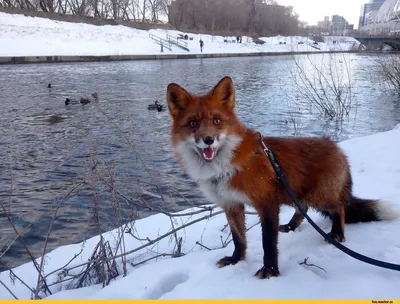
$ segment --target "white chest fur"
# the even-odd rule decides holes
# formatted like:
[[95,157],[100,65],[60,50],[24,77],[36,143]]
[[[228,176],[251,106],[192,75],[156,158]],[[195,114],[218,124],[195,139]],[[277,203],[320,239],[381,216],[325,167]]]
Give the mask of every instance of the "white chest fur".
[[221,135],[218,150],[215,159],[211,162],[204,161],[196,146],[193,138],[180,142],[175,148],[178,153],[181,157],[188,174],[198,183],[204,195],[212,202],[221,206],[234,205],[240,203],[249,203],[248,197],[244,194],[230,187],[229,181],[240,169],[233,166],[232,161],[236,148],[242,140],[241,138],[233,135]]
[[230,187],[229,183],[230,177],[225,175],[224,177],[217,179],[212,179],[200,181],[198,183],[203,193],[207,199],[216,204],[222,207],[225,207],[231,205],[241,204],[245,204],[249,203],[249,198],[245,194]]

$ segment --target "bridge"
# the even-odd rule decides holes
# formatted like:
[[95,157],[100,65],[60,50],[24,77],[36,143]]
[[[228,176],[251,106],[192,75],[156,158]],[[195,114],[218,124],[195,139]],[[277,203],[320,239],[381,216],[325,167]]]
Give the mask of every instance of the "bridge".
[[373,48],[375,48],[385,44],[390,46],[393,50],[398,51],[400,51],[400,36],[396,36],[393,35],[389,36],[371,36],[353,37],[357,40],[363,45],[367,48],[375,47]]

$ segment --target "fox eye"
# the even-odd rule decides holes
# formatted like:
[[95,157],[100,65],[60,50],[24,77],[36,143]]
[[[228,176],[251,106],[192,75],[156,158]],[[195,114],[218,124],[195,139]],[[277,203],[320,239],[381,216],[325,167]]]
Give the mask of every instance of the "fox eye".
[[215,125],[219,125],[221,122],[222,121],[218,118],[214,118],[214,123]]
[[189,122],[189,126],[192,128],[195,128],[197,125],[197,121],[195,120],[193,120]]

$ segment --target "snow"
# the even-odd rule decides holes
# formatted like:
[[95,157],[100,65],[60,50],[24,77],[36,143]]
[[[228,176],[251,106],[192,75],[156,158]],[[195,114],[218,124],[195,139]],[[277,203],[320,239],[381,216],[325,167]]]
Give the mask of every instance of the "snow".
[[[233,243],[220,250],[221,238],[226,239],[230,229],[221,230],[226,223],[225,215],[221,214],[206,221],[202,221],[177,232],[178,236],[183,238],[182,251],[187,255],[177,258],[165,257],[134,267],[128,264],[128,273],[125,277],[121,275],[104,288],[100,284],[75,290],[66,290],[66,283],[52,286],[53,295],[47,298],[54,299],[201,299],[238,299],[242,298],[283,299],[399,299],[400,276],[397,272],[366,264],[347,256],[332,245],[326,243],[318,233],[305,220],[295,232],[279,235],[279,263],[281,276],[267,280],[260,280],[253,275],[262,265],[263,255],[261,234],[259,224],[249,230],[247,258],[235,265],[219,269],[215,264],[218,259],[233,252]],[[351,139],[340,143],[350,160],[353,177],[355,195],[365,198],[378,198],[390,202],[396,211],[400,211],[400,164],[397,159],[400,154],[400,124],[392,130],[368,136]],[[369,257],[400,265],[400,219],[391,221],[351,224],[346,225],[346,246]],[[82,243],[60,247],[49,253],[45,260],[44,273],[47,274],[67,263],[82,248],[83,252],[70,266],[87,261],[99,239],[98,235]],[[169,231],[171,226],[170,220],[166,215],[158,214],[136,221],[135,227],[139,237],[153,239]],[[173,253],[174,241],[166,237],[155,246],[128,255],[128,262],[137,263],[160,253]],[[36,286],[37,273],[30,262],[13,269],[29,286]],[[12,286],[8,272],[2,272],[0,278],[19,298],[30,298],[30,291],[17,281]],[[310,215],[323,230],[329,231],[332,223],[311,210]],[[281,207],[280,223],[287,223],[293,213],[293,208]],[[175,227],[210,213],[206,212],[189,217],[174,218]],[[126,251],[139,247],[143,242],[126,235]],[[114,246],[118,229],[103,234]],[[247,215],[247,228],[259,222],[256,215]],[[318,268],[298,265],[308,257],[308,262],[322,267],[325,271]],[[0,298],[11,298],[11,294],[0,286]],[[57,274],[49,275],[48,284],[57,281]],[[215,250],[210,251],[195,244],[200,243]],[[201,209],[193,208],[182,212],[187,212]],[[76,268],[71,274],[79,272],[81,268]]]
[[[199,44],[200,37],[204,42],[203,54],[238,53],[269,52],[297,52],[330,51],[346,51],[358,48],[360,42],[350,37],[341,38],[335,45],[331,39],[313,46],[313,41],[304,37],[285,37],[281,36],[260,38],[267,43],[262,45],[254,43],[251,37],[244,37],[241,44],[236,43],[236,37],[228,37],[186,33],[178,31],[157,29],[146,31],[123,26],[117,26],[109,25],[99,26],[81,23],[75,23],[55,21],[46,18],[32,17],[16,14],[0,13],[0,56],[6,57],[17,56],[77,56],[126,55],[188,54],[201,54]],[[180,34],[186,34],[194,40],[187,40],[189,51],[173,46],[171,51],[165,48],[161,54],[161,48],[154,40],[150,39],[149,34],[165,39],[168,34],[176,38]],[[224,42],[225,39],[232,42]]]

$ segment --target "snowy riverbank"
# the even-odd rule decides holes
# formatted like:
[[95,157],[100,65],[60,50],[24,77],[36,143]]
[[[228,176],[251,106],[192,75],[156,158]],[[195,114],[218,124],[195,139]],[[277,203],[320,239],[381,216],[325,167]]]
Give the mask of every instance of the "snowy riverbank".
[[[340,298],[363,299],[399,299],[399,290],[400,278],[397,272],[376,267],[358,261],[346,255],[331,245],[324,242],[321,236],[305,221],[296,232],[285,234],[279,233],[279,257],[281,276],[267,280],[260,280],[252,276],[262,264],[263,255],[260,228],[258,224],[248,232],[249,245],[247,259],[236,265],[219,269],[214,265],[218,258],[232,253],[233,247],[232,242],[225,248],[210,251],[196,244],[197,241],[210,248],[217,248],[221,246],[221,239],[225,240],[229,233],[229,229],[223,229],[226,222],[224,214],[220,214],[206,221],[202,221],[179,231],[177,237],[182,237],[182,252],[187,255],[179,258],[164,257],[133,268],[130,263],[135,264],[161,253],[172,253],[174,249],[174,241],[166,237],[155,248],[147,247],[128,256],[127,277],[120,276],[103,289],[99,284],[75,290],[65,290],[69,282],[50,286],[53,295],[48,298],[73,299],[79,298],[94,299],[122,299],[139,298],[150,299],[161,298],[165,299],[192,298],[237,299],[244,298],[283,299],[333,299]],[[380,198],[391,202],[396,210],[400,210],[400,164],[397,159],[400,154],[400,124],[394,129],[390,131],[344,141],[339,144],[348,155],[352,168],[355,195],[365,198]],[[400,219],[389,222],[377,222],[346,225],[346,246],[367,256],[389,262],[400,264],[400,240],[398,236]],[[67,267],[85,262],[91,255],[100,237],[93,237],[84,243],[60,247],[48,254],[44,268],[44,275],[64,265],[77,253],[82,249],[82,254]],[[159,214],[135,222],[135,232],[142,240],[134,239],[127,234],[125,238],[126,252],[147,242],[145,238],[153,239],[171,230],[171,221],[167,216]],[[37,273],[32,264],[28,263],[14,269],[15,273],[31,287],[36,287]],[[2,272],[0,278],[18,298],[30,298],[30,291],[16,280],[14,286],[10,282],[9,272]],[[326,231],[330,230],[331,222],[314,212],[309,212],[313,219]],[[189,217],[176,218],[175,227],[179,226],[208,214],[207,212]],[[281,223],[286,223],[293,213],[293,208],[283,207],[280,216]],[[115,247],[117,230],[102,235]],[[317,268],[298,265],[308,256],[309,262],[324,268],[326,272]],[[63,272],[60,270],[48,277],[47,283],[51,284],[63,276],[57,276]],[[247,221],[247,227],[257,224],[258,218],[252,214]],[[0,285],[0,298],[11,298],[10,294]],[[82,266],[70,271],[68,275],[75,274],[81,271]],[[117,259],[118,267],[121,272],[121,260]]]
[[[60,22],[44,18],[32,17],[16,14],[0,13],[0,57],[31,56],[96,56],[145,55],[200,54],[199,42],[200,38],[204,41],[204,47],[203,54],[257,53],[262,52],[305,52],[328,51],[347,51],[357,49],[360,44],[352,37],[329,37],[323,42],[314,45],[312,40],[304,37],[286,37],[282,36],[263,38],[264,44],[255,44],[251,37],[243,37],[242,43],[236,43],[235,37],[229,37],[205,35],[187,33],[171,30],[140,30],[124,26],[113,26],[109,25],[99,26],[81,23]],[[164,48],[162,53],[160,45],[150,38],[150,34],[166,40],[167,34],[176,37],[180,34],[186,34],[194,40],[186,40],[188,51],[172,45],[170,50]]]

